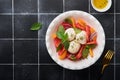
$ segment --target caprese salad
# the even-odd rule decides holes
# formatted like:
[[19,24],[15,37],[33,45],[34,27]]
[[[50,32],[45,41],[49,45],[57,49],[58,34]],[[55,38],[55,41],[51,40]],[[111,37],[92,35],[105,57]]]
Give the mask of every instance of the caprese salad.
[[53,33],[52,36],[56,49],[57,52],[59,57],[61,60],[65,59],[69,59],[73,61],[77,61],[81,59],[87,58],[89,54],[92,57],[94,57],[93,49],[97,46],[97,34],[95,30],[82,19],[76,19],[73,17],[69,17],[65,19],[58,27],[56,33]]

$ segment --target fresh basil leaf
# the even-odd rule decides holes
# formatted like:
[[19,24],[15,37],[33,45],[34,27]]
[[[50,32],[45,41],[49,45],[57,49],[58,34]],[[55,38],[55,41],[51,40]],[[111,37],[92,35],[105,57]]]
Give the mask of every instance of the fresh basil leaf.
[[69,46],[69,41],[66,40],[63,44],[66,50],[68,50]]
[[31,26],[30,30],[40,30],[42,28],[42,24],[40,23],[35,23]]
[[62,47],[62,44],[59,44],[59,45],[56,49],[57,53]]
[[65,30],[63,26],[61,24],[58,29],[58,32],[63,33],[65,32]]
[[60,32],[56,32],[56,34],[59,39],[63,39],[64,38],[64,34]]
[[91,48],[95,48],[96,45],[94,44],[89,44],[91,45],[87,45],[86,48],[90,49]]
[[64,34],[65,30],[63,26],[59,26],[58,31],[57,30],[56,34],[59,39],[64,39]]
[[70,18],[66,18],[64,21],[68,23],[72,24],[72,22]]
[[63,38],[62,39],[63,44],[67,39],[68,41],[68,34],[64,34]]
[[81,32],[81,30],[76,28],[74,28],[75,33],[77,34]]
[[88,48],[84,48],[82,53],[82,57],[85,58],[87,58],[89,51],[89,49]]
[[72,55],[71,54],[70,59],[75,61],[76,60],[77,60],[75,56],[76,55]]

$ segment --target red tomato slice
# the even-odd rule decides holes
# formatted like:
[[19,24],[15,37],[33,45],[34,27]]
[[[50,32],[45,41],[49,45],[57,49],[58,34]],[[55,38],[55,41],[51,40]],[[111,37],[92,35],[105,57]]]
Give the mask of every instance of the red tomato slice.
[[69,23],[63,22],[62,24],[65,29],[65,30],[72,27]]
[[65,50],[65,48],[63,46],[62,49],[59,50],[58,53],[59,56],[62,55]]
[[76,54],[76,59],[80,59],[82,56],[82,52],[85,46],[83,45],[82,45],[77,55]]
[[82,26],[78,23],[76,23],[76,27],[82,30],[85,30],[85,27]]
[[97,44],[96,40],[92,41],[85,44],[90,44],[88,45],[93,44]]
[[60,39],[56,37],[55,39],[54,37],[54,41],[55,47],[58,47],[61,42],[61,40]]
[[91,35],[90,30],[90,28],[87,24],[86,28],[87,38],[87,42],[91,41],[90,40],[90,33]]

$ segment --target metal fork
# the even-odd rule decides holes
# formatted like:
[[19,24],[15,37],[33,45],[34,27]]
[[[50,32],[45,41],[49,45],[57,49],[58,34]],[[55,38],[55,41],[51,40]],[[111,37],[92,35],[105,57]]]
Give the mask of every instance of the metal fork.
[[114,53],[113,51],[109,50],[108,51],[104,57],[102,63],[103,66],[102,67],[101,73],[99,79],[97,80],[100,80],[103,75],[105,68],[109,65]]

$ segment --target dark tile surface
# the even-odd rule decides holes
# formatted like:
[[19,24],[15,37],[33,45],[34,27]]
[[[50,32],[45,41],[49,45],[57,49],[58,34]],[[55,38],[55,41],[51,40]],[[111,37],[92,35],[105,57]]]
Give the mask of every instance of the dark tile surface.
[[[90,80],[98,80],[99,76],[100,76],[101,66],[99,65],[94,65],[90,67]],[[114,80],[114,66],[111,65],[107,67],[104,72],[104,75],[103,75],[101,80]]]
[[[114,52],[114,40],[106,40],[106,42],[104,50],[101,57],[100,58],[96,63],[97,65],[102,63],[102,60],[105,55],[106,54],[108,50],[113,50]],[[114,63],[114,56],[111,61],[111,63]]]
[[17,13],[37,13],[37,0],[14,0],[14,12]]
[[12,63],[12,57],[13,59],[12,55],[13,57],[12,45],[12,41],[10,40],[0,40],[0,63]]
[[119,76],[120,72],[120,65],[117,65],[116,68],[116,79],[119,80],[120,80],[120,74]]
[[103,27],[103,30],[104,28],[106,38],[114,38],[114,15],[112,14],[96,14],[92,15],[95,16],[99,21]]
[[39,60],[40,58],[40,63],[54,63],[54,62],[50,56],[48,52],[45,44],[45,40],[40,40],[39,43],[40,47],[39,50],[40,54],[39,52],[40,57]]
[[12,0],[0,0],[0,13],[11,13],[12,11]]
[[80,10],[84,11],[89,12],[88,9],[88,1],[90,0],[74,0],[76,1],[72,0],[65,0],[65,11],[72,10]]
[[53,65],[49,66],[45,66],[41,65],[40,68],[40,80],[63,80],[63,74],[62,70],[64,70],[62,68],[56,65],[51,66]]
[[0,15],[0,38],[12,38],[12,16],[4,15]]
[[37,63],[38,61],[38,43],[37,42],[39,41],[35,40],[15,40],[15,50],[14,48],[15,52],[15,63],[19,63],[17,64],[22,63]]
[[120,63],[120,40],[117,40],[116,43],[116,56],[115,54],[116,59],[116,63]]
[[15,80],[38,80],[38,66],[36,66],[28,65],[30,66],[26,65],[15,65],[15,69],[14,67],[15,71],[14,76],[15,76]]
[[39,0],[40,4],[39,2],[39,12],[44,13],[56,13],[63,12],[63,0]]
[[[112,0],[112,5],[110,9],[107,11],[102,13],[114,13],[114,0]],[[98,12],[94,9],[93,8],[91,4],[90,5],[90,12],[93,13],[101,13],[99,12]],[[118,0],[118,1],[119,1],[120,0]]]
[[120,28],[119,26],[120,24],[120,14],[117,14],[116,17],[116,37],[119,38],[120,38],[120,30],[119,32]]
[[13,66],[7,66],[9,65],[6,66],[0,65],[0,79],[3,80],[13,80]]
[[87,69],[80,70],[76,70],[72,71],[73,70],[67,70],[66,68],[65,73],[65,80],[89,80],[89,68],[85,68]]
[[15,27],[14,31],[15,35],[15,38],[37,38],[38,36],[38,32],[36,31],[31,31],[30,29],[32,25],[33,24],[37,22],[37,15],[16,15],[15,18],[14,23],[15,21]]
[[40,15],[40,20],[39,21],[43,24],[42,27],[42,28],[39,33],[40,37],[39,35],[40,39],[44,39],[46,34],[47,29],[52,20],[58,15]]
[[120,13],[120,0],[116,0],[116,12],[119,13]]

